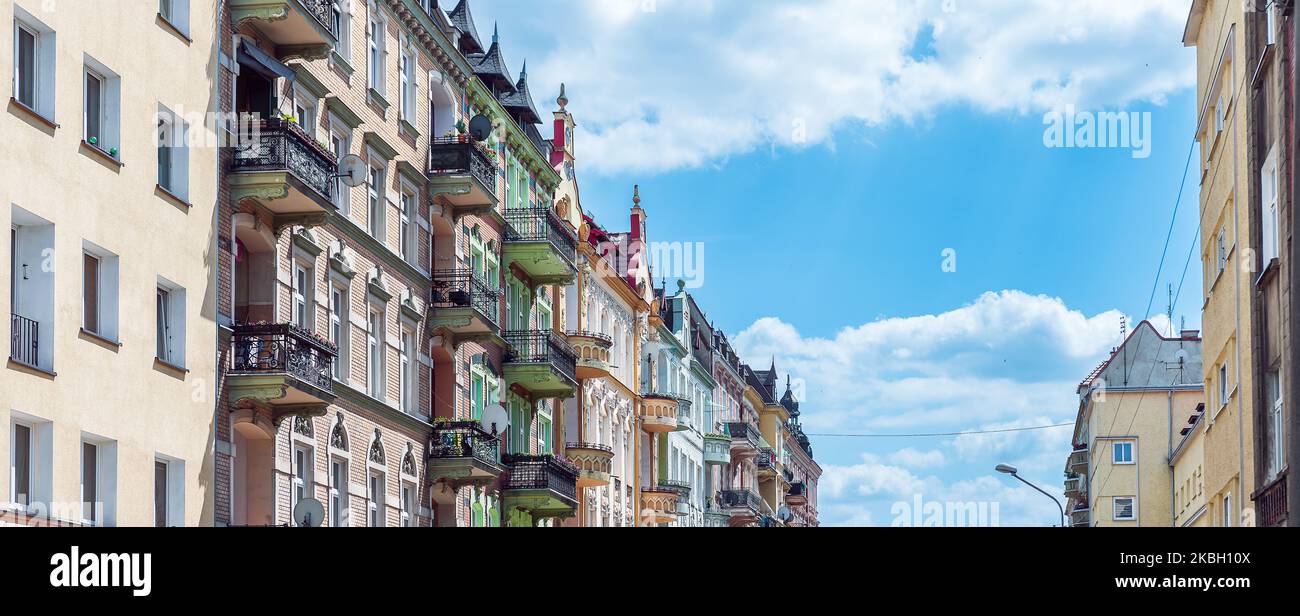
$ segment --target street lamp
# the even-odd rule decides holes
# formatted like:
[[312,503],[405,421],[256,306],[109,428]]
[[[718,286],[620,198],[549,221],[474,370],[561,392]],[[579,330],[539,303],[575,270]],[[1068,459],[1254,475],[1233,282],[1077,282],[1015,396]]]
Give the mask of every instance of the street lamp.
[[1059,499],[1018,475],[1018,469],[1009,465],[1003,464],[999,464],[995,469],[997,472],[1010,475],[1051,499],[1057,506],[1060,512],[1061,520],[1061,526],[1065,528],[1065,516],[1064,509]]

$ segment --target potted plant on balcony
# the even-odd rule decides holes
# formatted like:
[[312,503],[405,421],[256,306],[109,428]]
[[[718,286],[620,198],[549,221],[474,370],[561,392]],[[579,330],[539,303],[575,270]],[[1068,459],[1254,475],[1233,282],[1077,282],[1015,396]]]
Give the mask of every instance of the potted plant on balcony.
[[458,141],[461,143],[467,143],[468,139],[467,131],[466,126],[463,120],[458,120],[455,126],[458,136]]

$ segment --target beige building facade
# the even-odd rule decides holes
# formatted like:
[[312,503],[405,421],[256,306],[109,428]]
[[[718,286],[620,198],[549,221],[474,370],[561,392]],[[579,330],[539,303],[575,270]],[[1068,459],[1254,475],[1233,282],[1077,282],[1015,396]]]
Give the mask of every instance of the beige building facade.
[[[158,3],[62,3],[18,0],[0,3],[0,18],[6,25],[0,63],[8,72],[5,112],[0,119],[0,159],[7,162],[0,174],[0,219],[6,227],[0,267],[0,303],[9,314],[0,327],[9,343],[7,363],[0,375],[0,457],[8,472],[0,473],[0,525],[210,526],[213,518],[212,457],[215,386],[215,274],[213,221],[217,176],[217,148],[207,115],[216,109],[212,71],[216,56],[211,3],[176,0]],[[158,58],[167,58],[170,70],[159,70]]]
[[1169,461],[1188,417],[1194,414],[1202,401],[1200,354],[1202,345],[1197,332],[1185,332],[1178,338],[1165,338],[1148,322],[1143,322],[1079,388],[1080,406],[1075,428],[1074,449],[1067,462],[1065,484],[1071,525],[1107,527],[1172,526],[1176,515],[1175,482]]

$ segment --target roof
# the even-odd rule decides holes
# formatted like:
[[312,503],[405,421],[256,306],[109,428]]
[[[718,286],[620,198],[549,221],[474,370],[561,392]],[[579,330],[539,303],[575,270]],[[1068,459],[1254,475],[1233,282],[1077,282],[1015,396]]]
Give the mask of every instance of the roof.
[[499,41],[499,32],[494,28],[493,40],[491,46],[485,54],[474,54],[467,57],[473,67],[475,73],[496,92],[511,92],[515,90],[514,80],[504,60]]
[[[534,105],[527,81],[527,66],[526,62],[513,92],[504,92],[497,98],[509,113],[516,115],[519,124],[524,125],[541,124],[541,118]],[[539,150],[546,149],[539,145]]]
[[471,54],[484,54],[484,49],[479,39],[469,6],[468,0],[460,0],[456,6],[448,15],[451,22],[461,33],[458,43],[460,50],[467,56]]
[[1183,35],[1183,42],[1184,46],[1197,46],[1200,32],[1206,8],[1206,0],[1194,0],[1190,9],[1188,18]]

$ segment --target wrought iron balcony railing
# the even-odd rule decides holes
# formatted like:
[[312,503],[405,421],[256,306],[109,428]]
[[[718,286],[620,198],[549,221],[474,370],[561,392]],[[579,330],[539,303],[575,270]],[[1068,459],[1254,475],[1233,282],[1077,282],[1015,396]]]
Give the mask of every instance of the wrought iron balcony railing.
[[806,498],[808,493],[807,490],[807,484],[803,482],[796,482],[791,483],[789,491],[788,491],[786,496],[798,498]]
[[491,193],[495,193],[497,184],[497,164],[466,134],[462,137],[444,137],[431,140],[429,149],[428,170],[429,175],[452,175],[467,174],[472,176],[477,180]]
[[335,28],[332,12],[332,8],[337,0],[299,0],[306,11],[332,34],[337,37],[339,34]]
[[486,431],[476,422],[466,422],[435,423],[429,443],[429,460],[440,459],[471,458],[492,465],[500,465],[500,454],[499,439]]
[[1273,527],[1278,526],[1288,518],[1287,487],[1287,473],[1283,471],[1277,479],[1256,493],[1253,499],[1258,513],[1257,524],[1262,527]]
[[718,493],[718,503],[721,508],[726,509],[747,509],[755,511],[759,511],[763,508],[765,504],[763,500],[759,495],[748,489],[742,489],[738,490],[723,490]]
[[659,482],[659,488],[677,492],[682,499],[689,498],[692,488],[690,482],[679,480],[671,480],[661,479]]
[[433,308],[473,308],[494,325],[499,325],[501,293],[468,269],[435,271],[432,293],[431,304]]
[[237,149],[232,166],[233,171],[287,171],[322,198],[323,202],[334,203],[332,198],[338,166],[335,157],[304,132],[295,122],[273,118],[262,121],[255,132],[247,137]]
[[757,469],[762,470],[774,470],[776,465],[776,457],[773,450],[764,448],[759,450],[759,455],[755,457],[754,462]]
[[39,322],[16,314],[11,314],[11,346],[10,357],[16,362],[34,367],[38,366],[39,354]]
[[535,208],[507,208],[503,214],[509,226],[505,238],[507,242],[548,242],[570,262],[575,262],[577,251],[577,239],[569,230],[567,223],[560,218],[553,208],[545,207]]
[[730,422],[726,424],[727,434],[735,441],[745,441],[752,447],[756,449],[760,447],[760,434],[756,428],[746,422]]
[[508,331],[503,333],[503,338],[507,344],[506,362],[514,364],[548,364],[571,381],[576,383],[576,353],[562,335],[550,330]]
[[502,485],[502,490],[549,490],[575,501],[577,497],[576,483],[577,479],[577,470],[572,466],[550,455],[542,456],[533,456],[510,454],[502,458],[510,470],[509,475]]
[[232,374],[285,373],[326,392],[333,393],[333,362],[337,360],[337,347],[289,324],[257,324],[236,326],[232,338]]

